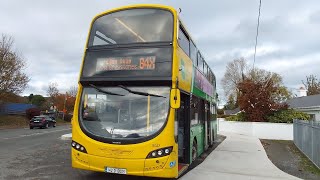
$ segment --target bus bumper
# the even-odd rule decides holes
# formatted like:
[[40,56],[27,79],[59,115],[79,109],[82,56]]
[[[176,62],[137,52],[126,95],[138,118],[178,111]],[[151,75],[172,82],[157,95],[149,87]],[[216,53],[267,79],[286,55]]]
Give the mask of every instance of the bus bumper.
[[127,175],[144,176],[156,177],[171,178],[176,178],[178,175],[178,167],[177,169],[178,163],[175,157],[177,157],[175,152],[173,152],[168,156],[158,158],[146,159],[126,159],[108,158],[90,155],[85,153],[80,152],[76,150],[72,149],[72,167],[86,170],[90,170],[100,172],[105,172],[106,167],[115,168],[126,169]]

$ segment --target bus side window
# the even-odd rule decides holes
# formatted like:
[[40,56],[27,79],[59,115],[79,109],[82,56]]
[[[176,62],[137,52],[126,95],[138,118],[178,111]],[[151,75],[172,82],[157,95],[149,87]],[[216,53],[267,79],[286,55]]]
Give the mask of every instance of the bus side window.
[[181,27],[179,28],[178,41],[179,45],[188,56],[190,56],[190,52],[189,41],[188,37],[184,31],[183,31]]
[[195,64],[197,60],[197,50],[193,42],[191,40],[190,42],[190,57]]
[[199,115],[198,111],[199,107],[198,108],[199,104],[199,100],[196,96],[192,96],[192,99],[190,107],[191,115],[190,119],[191,121],[191,126],[196,125],[199,123]]
[[207,79],[208,77],[208,67],[206,63],[204,63],[204,74]]
[[199,71],[203,73],[203,59],[200,53],[200,58],[198,60],[198,67]]
[[205,65],[205,61],[203,57],[202,58],[202,68],[201,66],[203,74],[205,75],[205,69],[204,71]]
[[200,60],[201,56],[200,57],[200,52],[198,51],[197,55],[197,59],[196,66],[199,67]]

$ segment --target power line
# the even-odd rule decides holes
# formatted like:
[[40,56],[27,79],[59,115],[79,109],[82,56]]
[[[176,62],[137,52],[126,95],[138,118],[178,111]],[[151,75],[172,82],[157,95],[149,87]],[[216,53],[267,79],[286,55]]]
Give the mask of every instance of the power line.
[[256,50],[258,41],[259,31],[260,17],[261,12],[260,14],[261,10],[261,0],[259,2],[259,11],[257,25],[256,33],[255,44],[254,59],[253,65],[253,69],[254,69],[256,57]]

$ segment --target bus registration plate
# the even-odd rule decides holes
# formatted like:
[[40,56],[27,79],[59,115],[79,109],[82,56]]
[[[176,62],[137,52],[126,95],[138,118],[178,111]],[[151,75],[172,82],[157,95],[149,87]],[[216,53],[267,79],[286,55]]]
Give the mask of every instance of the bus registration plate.
[[109,173],[120,174],[127,174],[127,170],[126,169],[114,168],[106,167],[105,170],[105,172]]

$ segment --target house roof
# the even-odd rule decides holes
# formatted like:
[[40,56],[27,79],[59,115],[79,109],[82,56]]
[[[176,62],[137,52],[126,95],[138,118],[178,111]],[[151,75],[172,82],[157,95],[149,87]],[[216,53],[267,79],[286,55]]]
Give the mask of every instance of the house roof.
[[298,108],[315,107],[320,106],[320,94],[317,95],[305,96],[291,99],[287,101],[287,104],[292,108]]
[[239,106],[238,108],[231,110],[224,110],[224,114],[227,115],[233,115],[237,114],[240,110]]

